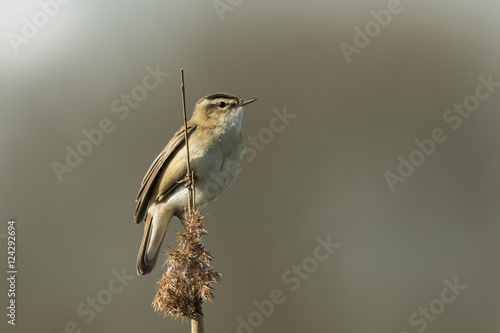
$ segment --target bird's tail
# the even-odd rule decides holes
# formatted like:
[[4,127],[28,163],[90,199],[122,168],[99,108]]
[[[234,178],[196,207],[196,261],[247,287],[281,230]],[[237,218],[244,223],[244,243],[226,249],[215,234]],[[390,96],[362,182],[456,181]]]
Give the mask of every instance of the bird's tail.
[[137,273],[140,275],[144,275],[149,273],[154,269],[161,247],[162,242],[166,232],[170,219],[173,215],[165,216],[161,216],[164,214],[157,214],[156,211],[154,215],[148,213],[145,222],[144,233],[138,255],[137,262]]

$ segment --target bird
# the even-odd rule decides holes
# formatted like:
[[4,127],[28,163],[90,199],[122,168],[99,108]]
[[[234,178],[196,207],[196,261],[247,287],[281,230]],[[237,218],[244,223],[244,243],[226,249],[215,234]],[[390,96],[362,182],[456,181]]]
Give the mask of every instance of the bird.
[[[244,99],[225,93],[215,93],[199,99],[195,105],[191,119],[187,123],[187,132],[191,170],[194,172],[195,205],[200,208],[219,197],[233,182],[240,169],[240,164],[247,144],[241,133],[241,125],[245,106],[255,101],[255,98]],[[143,275],[148,274],[154,269],[164,237],[171,219],[175,216],[181,220],[185,212],[188,200],[188,190],[183,181],[187,175],[185,130],[183,126],[173,136],[151,165],[143,179],[136,199],[137,203],[134,217],[136,225],[145,221],[143,236],[137,259],[137,275]]]

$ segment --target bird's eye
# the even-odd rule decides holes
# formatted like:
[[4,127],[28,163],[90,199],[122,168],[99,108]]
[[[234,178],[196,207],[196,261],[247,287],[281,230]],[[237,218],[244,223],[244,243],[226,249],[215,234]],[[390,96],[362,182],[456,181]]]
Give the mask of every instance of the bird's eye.
[[221,102],[217,105],[221,108],[225,108],[226,107],[226,103],[225,102]]

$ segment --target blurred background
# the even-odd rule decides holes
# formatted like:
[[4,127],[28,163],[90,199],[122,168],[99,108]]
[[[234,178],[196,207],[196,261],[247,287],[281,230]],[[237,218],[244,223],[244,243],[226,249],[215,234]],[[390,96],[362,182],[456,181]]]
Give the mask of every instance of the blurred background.
[[[258,100],[245,111],[242,133],[253,140],[252,153],[245,155],[240,175],[229,191],[203,211],[208,235],[202,239],[215,258],[213,265],[224,277],[216,286],[214,303],[204,305],[206,332],[328,331],[333,332],[495,332],[500,328],[499,282],[500,276],[499,176],[500,102],[500,3],[495,1],[227,1],[95,1],[0,1],[0,215],[1,266],[7,276],[7,220],[17,220],[17,251],[16,326],[7,325],[8,281],[1,278],[2,332],[188,332],[188,324],[164,318],[150,306],[163,270],[159,264],[150,276],[137,277],[135,263],[144,225],[134,225],[135,196],[146,170],[182,122],[179,68],[185,69],[188,116],[198,98],[219,91]],[[429,156],[422,154],[414,140],[428,140],[437,127],[446,138]],[[176,219],[169,230],[162,247],[175,246],[175,232],[182,228]],[[472,111],[446,111],[466,101]],[[327,251],[320,240],[341,245]],[[271,305],[273,292],[280,294],[279,303]]]

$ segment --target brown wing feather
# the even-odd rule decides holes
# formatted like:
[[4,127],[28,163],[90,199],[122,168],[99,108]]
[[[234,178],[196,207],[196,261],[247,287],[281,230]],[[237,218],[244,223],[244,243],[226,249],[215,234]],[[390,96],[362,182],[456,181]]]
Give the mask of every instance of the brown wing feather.
[[[139,224],[143,220],[149,203],[152,190],[153,189],[158,177],[174,155],[177,150],[184,145],[185,138],[184,137],[184,127],[183,127],[177,131],[169,142],[162,151],[156,158],[148,170],[142,181],[141,186],[136,198],[137,204],[135,212],[135,222]],[[196,125],[188,123],[188,136],[196,129]]]

